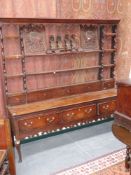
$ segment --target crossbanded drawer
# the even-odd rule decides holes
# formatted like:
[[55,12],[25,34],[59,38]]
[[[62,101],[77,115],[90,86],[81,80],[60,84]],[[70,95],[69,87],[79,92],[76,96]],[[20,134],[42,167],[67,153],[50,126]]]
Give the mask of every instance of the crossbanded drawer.
[[116,100],[111,100],[113,101],[105,102],[98,104],[98,107],[99,115],[104,116],[109,115],[113,113],[114,113],[114,112],[116,109]]
[[40,131],[48,129],[50,127],[51,127],[55,126],[58,122],[58,114],[51,114],[47,115],[43,114],[36,114],[31,116],[29,116],[26,120],[25,118],[23,119],[18,120],[18,125],[20,133],[23,133],[34,132],[35,130]]
[[96,115],[96,105],[86,105],[88,106],[74,108],[72,109],[66,110],[61,113],[62,121],[65,122],[72,122],[85,121],[89,121],[93,119]]

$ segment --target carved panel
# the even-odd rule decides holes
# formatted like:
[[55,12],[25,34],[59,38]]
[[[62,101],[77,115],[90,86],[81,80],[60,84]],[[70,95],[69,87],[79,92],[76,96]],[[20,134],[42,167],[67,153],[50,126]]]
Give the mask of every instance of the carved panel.
[[23,41],[24,45],[25,55],[30,55],[34,54],[37,55],[44,54],[46,50],[45,34],[45,29],[44,25],[35,25],[29,24],[31,25],[26,25],[22,27],[23,33]]
[[81,25],[81,48],[84,49],[88,50],[99,49],[98,42],[99,39],[98,34],[98,30],[97,26],[89,25],[91,26],[85,25]]

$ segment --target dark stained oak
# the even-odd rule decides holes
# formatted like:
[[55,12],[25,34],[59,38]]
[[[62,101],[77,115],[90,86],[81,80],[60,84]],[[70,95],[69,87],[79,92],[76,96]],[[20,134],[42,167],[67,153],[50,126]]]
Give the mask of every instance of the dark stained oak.
[[50,99],[58,98],[66,96],[74,95],[90,92],[99,91],[103,90],[110,89],[114,88],[115,81],[114,79],[110,79],[110,80],[99,81],[87,82],[83,84],[84,83],[78,84],[80,83],[73,85],[69,85],[61,87],[51,88],[47,88],[35,91],[29,91],[28,90],[27,95],[24,93],[22,93],[8,94],[8,98],[7,96],[8,102],[8,106],[14,106],[23,104],[28,103],[36,102],[45,100]]
[[72,127],[80,124],[92,122],[93,121],[104,117],[105,118],[109,117],[115,110],[116,106],[116,89],[109,89],[111,90],[106,90],[86,93],[58,98],[54,99],[46,100],[39,102],[31,103],[27,104],[8,107],[9,112],[12,125],[13,133],[15,137],[16,141],[16,147],[18,151],[20,161],[22,161],[22,157],[20,149],[20,140],[24,139],[25,137],[29,137],[36,134],[40,132],[56,131],[57,129],[62,130],[63,127]]
[[[0,18],[1,25],[0,30],[1,53],[3,72],[3,87],[5,94],[5,104],[11,124],[12,134],[19,156],[19,160],[22,161],[22,156],[20,146],[21,140],[28,138],[32,138],[50,133],[66,130],[71,128],[75,128],[112,117],[112,115],[116,108],[116,97],[117,95],[115,87],[115,65],[116,67],[115,57],[117,50],[116,46],[117,42],[117,27],[120,20],[116,19],[105,20],[101,19],[73,19],[39,18]],[[109,54],[109,59],[105,56]]]

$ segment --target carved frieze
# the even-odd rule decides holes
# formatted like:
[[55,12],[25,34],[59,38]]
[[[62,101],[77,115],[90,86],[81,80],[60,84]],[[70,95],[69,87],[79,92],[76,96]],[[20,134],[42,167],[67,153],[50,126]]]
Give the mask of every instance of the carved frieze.
[[23,40],[25,55],[30,55],[34,54],[37,55],[44,54],[46,50],[45,32],[45,28],[44,25],[40,24],[37,25],[33,24],[29,24],[31,25],[26,25],[22,26],[22,32]]

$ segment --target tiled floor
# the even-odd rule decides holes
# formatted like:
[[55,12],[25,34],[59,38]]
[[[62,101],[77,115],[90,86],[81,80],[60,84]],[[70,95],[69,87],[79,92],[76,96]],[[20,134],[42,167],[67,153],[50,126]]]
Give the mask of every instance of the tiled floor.
[[97,125],[70,132],[63,134],[51,137],[37,141],[32,142],[27,144],[23,144],[22,147],[23,162],[22,163],[18,163],[18,158],[16,153],[16,157],[17,175],[50,175],[62,170],[88,161],[114,151],[126,147],[114,137],[111,131],[111,126],[112,122],[108,122],[106,123]]

